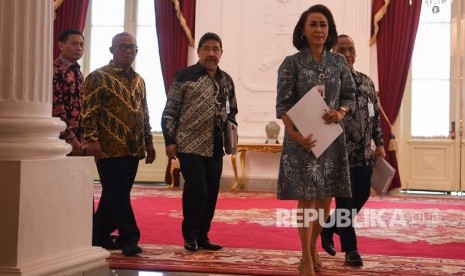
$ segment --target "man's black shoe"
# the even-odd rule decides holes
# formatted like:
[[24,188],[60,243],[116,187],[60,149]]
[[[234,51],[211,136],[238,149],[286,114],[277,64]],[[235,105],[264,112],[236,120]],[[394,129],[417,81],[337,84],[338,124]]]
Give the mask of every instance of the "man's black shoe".
[[106,239],[106,240],[99,242],[93,242],[92,246],[98,246],[108,250],[122,249],[122,246],[118,243],[110,239]]
[[332,256],[336,255],[336,251],[334,246],[333,235],[326,232],[325,229],[323,229],[320,235],[322,248],[330,255]]
[[209,240],[207,240],[203,242],[199,242],[198,245],[199,249],[211,250],[215,251],[220,250],[223,248],[221,245],[214,244]]
[[357,250],[354,250],[346,252],[345,257],[345,263],[350,266],[363,266],[363,262],[362,259]]
[[136,244],[129,244],[122,247],[122,254],[125,256],[133,256],[142,252],[142,249]]
[[122,249],[122,246],[119,244],[115,242],[111,241],[107,243],[104,243],[102,246],[102,247],[108,250],[111,250]]
[[186,240],[184,244],[184,248],[188,251],[194,252],[198,250],[198,246],[197,241],[193,240],[194,241],[188,241]]

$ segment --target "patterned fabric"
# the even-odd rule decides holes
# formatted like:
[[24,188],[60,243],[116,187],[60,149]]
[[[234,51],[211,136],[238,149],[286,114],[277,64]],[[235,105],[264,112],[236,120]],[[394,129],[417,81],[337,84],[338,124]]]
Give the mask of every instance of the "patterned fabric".
[[67,60],[61,55],[53,62],[53,93],[52,116],[61,118],[62,121],[66,123],[67,126],[65,131],[61,132],[59,138],[65,140],[69,143],[76,138],[82,143],[84,142],[82,139],[81,114],[84,78],[80,70],[80,65],[76,62],[72,63]]
[[129,73],[125,72],[122,68],[118,67],[111,61],[110,64],[100,68],[89,74],[85,80],[82,124],[84,129],[84,137],[88,142],[93,141],[98,141],[102,147],[102,158],[126,156],[137,156],[142,159],[145,158],[145,144],[152,143],[151,127],[149,121],[149,114],[146,99],[146,89],[144,79],[131,68]]
[[[204,68],[198,63],[178,72],[172,85],[169,90],[167,97],[167,102],[162,117],[162,128],[166,145],[176,144],[178,152],[185,153],[195,154],[206,157],[212,157],[218,150],[216,144],[220,144],[219,148],[222,152],[222,129],[227,119],[235,121],[235,116],[237,113],[237,105],[233,80],[227,73],[219,69],[213,79]],[[227,107],[229,101],[230,114],[227,114]]]
[[[301,250],[277,249],[274,240],[263,238],[270,229],[269,228],[259,229],[254,228],[253,232],[262,234],[256,238],[263,241],[262,243],[275,245],[275,248],[250,248],[230,247],[220,252],[204,251],[194,254],[185,250],[181,245],[166,245],[158,243],[142,244],[143,251],[138,258],[129,258],[123,255],[120,250],[110,250],[111,255],[107,260],[111,269],[126,269],[149,271],[176,271],[175,275],[201,275],[255,275],[278,276],[292,276],[299,275],[298,268]],[[364,267],[355,269],[343,263],[344,257],[332,257],[326,254],[321,254],[320,258],[324,266],[324,272],[316,275],[345,276],[349,275],[370,276],[399,275],[465,275],[465,261],[461,259],[451,259],[456,254],[449,254],[448,258],[398,256],[404,253],[397,243],[376,243],[376,248],[384,246],[398,248],[398,254],[388,254],[378,255],[363,252]],[[250,228],[242,233],[234,232],[230,235],[242,237],[246,235],[250,237]],[[287,238],[294,235],[295,229],[288,233],[283,233]],[[412,251],[417,252],[422,250],[410,250],[415,244],[409,244],[406,251]],[[384,228],[384,237],[381,241],[385,241],[389,232]],[[427,248],[426,252],[433,252],[436,250]],[[235,240],[230,243],[235,246]]]
[[[277,195],[278,199],[289,199],[302,200],[323,199],[327,197],[350,197],[351,193],[348,160],[344,133],[340,135],[317,160],[312,153],[304,149],[285,133],[278,177],[278,190]],[[320,83],[325,85],[325,100],[328,106],[337,109],[344,104],[354,110],[354,102],[355,84],[345,59],[342,55],[327,51],[323,53],[321,65],[313,59],[308,48],[304,48],[300,52],[285,58],[278,71],[277,101],[276,108],[277,118],[280,118],[312,88]]]
[[[181,207],[182,189],[168,189],[159,186],[135,184],[132,189],[131,196],[134,209],[138,210],[142,235],[140,242],[144,252],[137,258],[129,258],[122,255],[121,250],[110,250],[111,255],[108,259],[111,268],[163,271],[189,271],[196,272],[250,275],[298,275],[297,267],[301,253],[301,245],[296,237],[296,225],[295,216],[289,214],[295,207],[295,203],[290,201],[276,201],[272,192],[223,191],[218,195],[222,204],[215,210],[215,221],[218,225],[212,229],[214,241],[229,245],[227,249],[222,251],[199,251],[193,254],[184,249],[182,236],[173,230],[173,222],[180,222],[183,216]],[[465,198],[454,196],[427,196],[400,194],[390,194],[385,197],[372,196],[356,220],[356,228],[363,241],[362,257],[365,264],[359,269],[344,265],[344,256],[340,254],[334,257],[322,253],[320,257],[324,265],[321,275],[368,275],[372,276],[401,275],[465,275],[465,204]],[[94,191],[96,204],[101,192],[101,185],[96,185]],[[289,227],[285,222],[293,222]]]
[[[378,146],[383,145],[383,133],[381,129],[379,108],[374,85],[370,77],[358,71],[352,70],[352,75],[356,85],[356,105],[351,116],[346,116],[344,120],[344,126],[346,137],[347,148],[349,157],[349,163],[351,167],[360,167],[373,165],[373,152],[371,146],[371,142],[372,138],[377,147]],[[370,116],[370,106],[374,107]]]

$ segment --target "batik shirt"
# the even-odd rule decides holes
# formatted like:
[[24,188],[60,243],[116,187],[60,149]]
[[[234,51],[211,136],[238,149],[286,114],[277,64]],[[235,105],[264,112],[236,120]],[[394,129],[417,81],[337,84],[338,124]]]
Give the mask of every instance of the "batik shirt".
[[381,129],[379,108],[374,84],[370,77],[362,73],[352,69],[351,72],[356,85],[356,103],[355,108],[350,115],[346,116],[344,120],[344,127],[346,135],[346,141],[349,158],[349,163],[351,167],[356,167],[369,166],[373,165],[373,152],[371,146],[372,139],[377,146],[383,145],[383,133]]
[[84,142],[82,139],[81,116],[83,89],[84,78],[80,70],[80,66],[77,62],[71,63],[61,55],[53,62],[53,91],[52,116],[61,118],[67,125],[65,131],[61,132],[59,138],[65,140],[69,143],[76,138],[82,143]]
[[129,156],[136,156],[142,159],[145,157],[145,144],[152,144],[152,136],[146,99],[146,88],[145,83],[141,76],[131,68],[129,72],[115,65],[111,60],[110,64],[100,68],[89,74],[85,80],[82,124],[84,131],[84,138],[89,142],[97,141],[101,144],[102,150],[102,158]]
[[176,144],[178,152],[194,154],[206,157],[211,157],[218,153],[218,143],[222,152],[222,130],[228,118],[235,122],[235,116],[237,113],[237,105],[233,80],[226,72],[222,71],[218,68],[216,75],[212,78],[199,62],[184,69],[177,74],[167,96],[167,102],[162,117],[162,128],[166,145]]

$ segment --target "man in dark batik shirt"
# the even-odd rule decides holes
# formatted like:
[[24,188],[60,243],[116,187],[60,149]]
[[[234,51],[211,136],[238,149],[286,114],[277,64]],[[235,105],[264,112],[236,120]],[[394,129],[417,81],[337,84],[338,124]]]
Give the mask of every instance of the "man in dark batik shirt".
[[66,127],[65,131],[61,132],[59,138],[64,140],[73,147],[70,155],[77,156],[82,155],[85,147],[85,142],[82,138],[81,117],[82,95],[84,79],[80,69],[80,65],[76,62],[83,56],[84,46],[84,38],[81,32],[73,29],[67,29],[60,34],[58,45],[61,52],[59,57],[53,63],[53,103],[52,116],[59,117],[66,123]]
[[[363,262],[357,248],[357,241],[353,223],[355,216],[361,209],[368,199],[370,195],[371,187],[371,179],[373,163],[377,156],[386,156],[383,144],[383,133],[381,129],[380,122],[379,108],[374,85],[370,77],[362,73],[355,70],[353,66],[356,58],[355,46],[353,41],[348,35],[339,35],[338,41],[333,51],[343,54],[349,66],[356,85],[356,105],[351,116],[346,116],[344,120],[344,129],[346,136],[346,142],[350,168],[352,198],[336,198],[336,209],[328,219],[329,226],[324,228],[321,233],[321,240],[322,246],[327,253],[331,255],[335,255],[336,251],[334,247],[333,236],[336,232],[340,237],[342,251],[345,252],[345,263],[352,266],[362,266]],[[336,225],[337,223],[346,222],[342,215],[341,210],[348,211],[349,217],[349,225],[344,227]],[[372,147],[372,140],[376,147],[374,153]]]
[[184,238],[184,248],[189,251],[195,251],[199,249],[212,250],[221,250],[222,246],[212,243],[208,236],[216,206],[222,172],[224,151],[222,133],[227,120],[235,122],[235,117],[237,113],[237,105],[233,80],[229,75],[218,67],[223,51],[221,38],[217,34],[207,33],[200,38],[197,50],[199,61],[195,64],[184,69],[177,73],[168,93],[167,100],[162,116],[162,128],[164,136],[167,156],[171,159],[178,158],[180,163],[180,168],[185,181],[182,199],[183,211],[182,233]]

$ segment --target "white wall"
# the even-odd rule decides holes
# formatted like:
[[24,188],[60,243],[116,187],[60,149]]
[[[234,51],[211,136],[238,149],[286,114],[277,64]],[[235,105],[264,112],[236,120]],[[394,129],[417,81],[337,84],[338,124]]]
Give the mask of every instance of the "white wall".
[[[285,56],[295,53],[296,49],[292,45],[292,32],[302,12],[312,5],[323,2],[332,11],[339,34],[347,34],[354,39],[357,49],[357,60],[355,64],[356,69],[372,76],[376,83],[376,58],[369,46],[371,11],[371,0],[353,0],[349,1],[333,0],[320,1],[302,0],[197,0],[195,33],[196,47],[199,39],[206,32],[216,32],[222,39],[224,52],[220,64],[220,68],[229,73],[235,82],[239,113],[237,118],[239,125],[239,143],[246,143],[253,142],[262,143],[266,140],[265,129],[266,123],[271,120],[276,120],[275,109],[277,70]],[[272,179],[276,178],[279,161],[279,154],[257,153],[251,153],[247,154],[247,178],[267,178]],[[230,156],[225,157],[223,176],[228,177],[233,176]],[[194,48],[190,51],[191,63],[195,63],[198,59]],[[280,120],[281,128],[280,140],[282,141],[283,131],[283,126]]]

